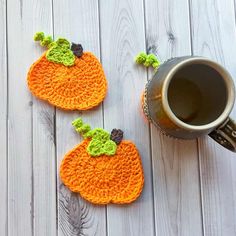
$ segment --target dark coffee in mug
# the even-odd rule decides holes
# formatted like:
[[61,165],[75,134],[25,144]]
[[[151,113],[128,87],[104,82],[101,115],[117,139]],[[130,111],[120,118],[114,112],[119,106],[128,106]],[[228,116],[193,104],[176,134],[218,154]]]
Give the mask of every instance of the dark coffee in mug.
[[186,139],[194,139],[207,134],[223,146],[233,151],[236,151],[236,123],[228,117],[234,105],[235,95],[234,84],[230,75],[224,67],[213,61],[202,57],[187,56],[185,57],[173,58],[162,64],[152,78],[147,84],[145,88],[143,103],[143,109],[145,114],[149,120],[166,134],[177,138]]
[[175,74],[169,85],[167,93],[169,105],[172,111],[176,116],[177,118],[186,123],[193,125],[204,125],[209,123],[217,119],[222,113],[226,105],[227,99],[227,89],[225,85],[224,80],[222,80],[221,75],[210,67],[206,65],[200,64],[195,64],[181,69]]

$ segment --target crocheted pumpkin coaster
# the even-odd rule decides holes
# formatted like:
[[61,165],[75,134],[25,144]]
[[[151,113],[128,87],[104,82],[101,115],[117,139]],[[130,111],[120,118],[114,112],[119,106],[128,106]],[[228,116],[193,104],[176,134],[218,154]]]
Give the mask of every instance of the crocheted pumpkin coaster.
[[28,86],[31,92],[36,96],[60,108],[68,110],[86,110],[95,107],[104,100],[107,88],[107,83],[102,66],[96,57],[91,52],[83,52],[83,47],[79,44],[69,43],[66,39],[60,38],[55,41],[52,40],[51,36],[44,36],[44,32],[40,32],[35,35],[34,39],[40,42],[41,45],[47,47],[48,49],[36,62],[32,64],[28,73]]
[[135,145],[130,141],[122,141],[123,133],[121,130],[115,129],[110,134],[106,131],[100,128],[98,128],[91,130],[89,124],[84,124],[82,120],[79,118],[72,123],[78,132],[82,134],[85,139],[71,151],[65,155],[60,167],[60,176],[63,183],[73,192],[79,192],[84,199],[96,204],[105,204],[110,203],[123,204],[132,202],[137,199],[143,189],[144,179],[143,171],[140,157]]

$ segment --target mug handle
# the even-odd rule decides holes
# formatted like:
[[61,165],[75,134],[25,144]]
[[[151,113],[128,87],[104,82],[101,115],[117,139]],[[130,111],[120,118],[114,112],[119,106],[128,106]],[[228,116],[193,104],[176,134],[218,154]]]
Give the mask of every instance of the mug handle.
[[231,118],[227,118],[227,119],[225,122],[210,133],[209,136],[224,147],[234,152],[236,152],[236,124]]

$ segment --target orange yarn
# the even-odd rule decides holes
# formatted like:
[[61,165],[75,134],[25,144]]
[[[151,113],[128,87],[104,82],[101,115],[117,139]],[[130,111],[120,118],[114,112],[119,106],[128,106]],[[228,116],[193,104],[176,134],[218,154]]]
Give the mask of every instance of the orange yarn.
[[144,179],[143,171],[140,156],[134,144],[129,141],[122,141],[117,147],[117,153],[113,156],[108,156],[104,155],[97,157],[91,157],[88,153],[86,149],[89,143],[90,139],[85,139],[82,143],[77,146],[65,156],[61,164],[60,171],[60,176],[65,185],[73,192],[79,192],[83,198],[93,203],[98,204],[116,203],[119,204],[129,203],[137,199],[143,189]]
[[62,64],[52,62],[47,60],[45,53],[32,65],[28,73],[28,87],[34,95],[60,108],[70,110],[86,110],[94,107],[101,103],[105,97],[107,88],[107,83],[102,66],[95,56],[89,52],[84,52],[80,58],[76,57],[74,65],[69,67],[65,66]]

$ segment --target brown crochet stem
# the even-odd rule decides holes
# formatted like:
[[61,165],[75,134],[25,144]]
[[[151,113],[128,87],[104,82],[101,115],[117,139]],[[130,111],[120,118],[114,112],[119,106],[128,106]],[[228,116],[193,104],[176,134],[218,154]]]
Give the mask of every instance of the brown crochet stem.
[[122,142],[123,136],[123,131],[119,129],[113,129],[111,132],[111,134],[110,139],[116,143],[117,145],[120,144],[121,140]]
[[83,54],[83,48],[81,44],[76,44],[72,42],[71,49],[73,51],[74,55],[78,57],[78,58],[82,56]]

